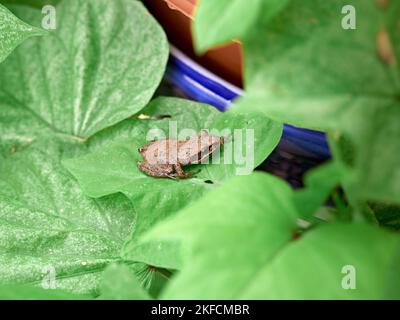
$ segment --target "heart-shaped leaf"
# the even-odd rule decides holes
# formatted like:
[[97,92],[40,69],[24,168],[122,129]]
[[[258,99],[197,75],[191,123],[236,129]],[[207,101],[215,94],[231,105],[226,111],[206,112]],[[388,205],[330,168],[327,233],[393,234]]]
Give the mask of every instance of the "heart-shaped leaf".
[[[396,258],[400,249],[400,240],[398,235],[369,225],[357,224],[342,224],[332,223],[317,228],[311,231],[298,241],[290,244],[283,250],[251,280],[238,298],[245,299],[384,299],[400,299],[399,287],[392,289],[390,284],[394,281],[399,284],[399,277],[397,271]],[[298,263],[301,259],[302,263]]]
[[29,283],[40,284],[44,281],[52,281],[57,289],[67,289],[75,292],[96,294],[101,272],[110,262],[118,261],[120,248],[132,230],[134,221],[134,211],[130,201],[120,194],[98,199],[91,199],[82,194],[81,189],[60,164],[62,148],[49,141],[42,144],[37,144],[15,154],[12,159],[0,161],[0,256],[0,283]]
[[[56,30],[46,37],[25,42],[0,68],[0,100],[11,100],[17,105],[31,113],[42,123],[56,132],[86,138],[103,129],[117,123],[135,113],[145,106],[151,98],[163,75],[168,55],[168,45],[163,31],[139,1],[121,0],[110,1],[102,0],[72,0],[60,2],[56,9]],[[15,7],[16,14],[32,24],[40,23],[42,16],[41,11],[27,7]]]
[[279,12],[288,4],[289,0],[221,0],[217,1],[209,0],[202,0],[198,5],[194,22],[194,35],[196,50],[202,52],[212,47],[234,39],[241,39],[246,33],[256,22],[259,15],[262,14],[265,20],[271,18]]
[[[396,252],[400,249],[400,238],[395,234],[366,225],[332,223],[298,234],[295,220],[302,215],[296,211],[293,201],[294,193],[285,182],[266,174],[256,173],[250,176],[236,177],[183,210],[177,215],[155,227],[142,237],[140,241],[180,241],[185,247],[184,267],[173,279],[162,295],[165,299],[339,299],[374,299],[388,297],[388,278],[394,274]],[[390,297],[400,297],[400,290],[390,291]],[[352,289],[353,279],[356,287]]]
[[15,16],[6,8],[0,4],[0,63],[5,60],[10,53],[19,45],[25,40],[33,36],[37,36],[46,34],[45,30],[31,26],[19,19]]

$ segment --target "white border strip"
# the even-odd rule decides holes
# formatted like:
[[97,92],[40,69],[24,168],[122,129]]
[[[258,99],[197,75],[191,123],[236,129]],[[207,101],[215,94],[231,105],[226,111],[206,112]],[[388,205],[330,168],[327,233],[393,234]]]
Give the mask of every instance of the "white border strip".
[[195,70],[200,72],[201,74],[214,81],[225,87],[239,96],[243,96],[244,92],[242,89],[228,82],[220,77],[209,71],[191,59],[181,51],[177,48],[172,45],[170,45],[171,54],[180,60],[181,60]]

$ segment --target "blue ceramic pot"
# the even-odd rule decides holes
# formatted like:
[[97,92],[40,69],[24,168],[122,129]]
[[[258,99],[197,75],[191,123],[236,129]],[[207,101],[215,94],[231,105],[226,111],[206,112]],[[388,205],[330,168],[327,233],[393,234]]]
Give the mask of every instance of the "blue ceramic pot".
[[[226,111],[229,107],[233,100],[242,95],[243,91],[239,88],[231,84],[207,70],[192,60],[176,48],[171,47],[171,55],[166,75],[166,80],[170,82],[173,86],[179,89],[190,99],[209,104],[214,106],[221,111]],[[330,158],[330,153],[325,134],[322,132],[294,127],[295,126],[285,125],[280,145],[284,150],[296,155],[323,160]]]

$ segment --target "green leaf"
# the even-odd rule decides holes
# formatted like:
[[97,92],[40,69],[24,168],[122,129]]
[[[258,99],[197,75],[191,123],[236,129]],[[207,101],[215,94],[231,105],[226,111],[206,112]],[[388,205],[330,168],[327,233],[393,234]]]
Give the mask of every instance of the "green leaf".
[[129,200],[120,194],[98,199],[90,199],[83,195],[81,189],[61,165],[60,162],[62,151],[66,146],[61,147],[49,141],[44,141],[15,154],[11,159],[0,161],[0,283],[42,283],[44,277],[54,270],[56,288],[82,293],[96,294],[102,270],[111,262],[120,261],[119,252],[125,240],[129,236],[134,224],[134,211]]
[[249,1],[243,0],[221,0],[217,1],[209,0],[201,0],[197,8],[194,23],[194,34],[196,50],[201,53],[213,46],[222,44],[230,40],[242,38],[246,33],[256,22],[261,12],[265,20],[273,17],[287,5],[290,0],[253,0]]
[[296,227],[296,220],[297,214],[291,200],[293,194],[289,186],[283,181],[263,173],[254,173],[253,175],[235,177],[220,187],[209,193],[174,217],[158,225],[143,237],[141,241],[156,240],[179,241],[184,244],[184,268],[173,280],[162,297],[172,299],[185,297],[189,299],[233,299],[240,293],[245,285],[258,273],[259,269],[273,257],[280,248],[290,240]]
[[343,0],[323,1],[304,0],[306,1],[292,1],[286,10],[275,19],[270,21],[261,17],[256,26],[250,30],[243,41],[246,55],[246,83],[247,93],[240,103],[244,107],[260,109],[275,118],[302,126],[308,126],[312,128],[332,128],[348,115],[363,102],[369,102],[363,107],[367,110],[376,104],[385,105],[392,100],[399,89],[393,81],[393,66],[389,66],[380,60],[377,53],[376,37],[383,24],[389,19],[387,14],[378,8],[374,2],[356,0],[351,3],[356,8],[357,30],[345,30],[340,26],[345,15],[341,13],[347,2]]
[[16,17],[6,8],[0,4],[0,63],[5,60],[10,53],[19,45],[25,40],[33,36],[37,36],[46,34],[45,31],[31,26]]
[[[222,186],[185,209],[176,216],[156,226],[140,239],[145,242],[149,240],[180,241],[185,245],[185,262],[183,267],[163,293],[162,298],[169,299],[364,299],[384,298],[387,293],[387,277],[392,274],[396,253],[400,248],[400,236],[366,225],[332,223],[312,229],[296,240],[292,237],[298,215],[293,202],[293,191],[282,181],[266,174],[256,173],[250,176],[234,178]],[[342,280],[346,275],[341,272],[345,265],[353,265],[356,271],[356,290],[346,290],[342,288]],[[396,292],[390,291],[391,296],[400,297],[398,287]]]
[[398,247],[397,249],[392,260],[391,267],[388,276],[386,277],[385,294],[385,299],[398,300],[399,300],[400,276],[399,278],[398,270],[398,266],[400,262],[400,250]]
[[3,0],[2,3],[8,6],[11,5],[27,5],[39,8],[41,8],[47,5],[52,5],[54,6],[58,4],[61,0]]
[[7,286],[0,286],[0,299],[3,300],[68,300],[89,299],[88,296],[73,294],[61,290],[45,289],[30,286],[14,285],[9,285]]
[[336,187],[338,187],[346,172],[342,165],[336,162],[330,162],[309,172],[305,178],[305,187],[294,193],[294,202],[300,215],[305,219],[311,218],[316,212],[324,201],[326,201],[328,197],[334,189]]
[[[240,298],[245,299],[386,299],[390,292],[392,299],[400,299],[400,292],[398,286],[394,292],[389,286],[387,279],[398,268],[394,264],[396,256],[400,249],[400,240],[398,235],[368,225],[358,224],[327,224],[308,233],[300,240],[289,245],[267,266],[257,275],[243,292]],[[341,281],[346,281],[345,277],[351,275],[349,271],[346,271],[345,266],[351,266],[355,272],[355,289],[344,289]],[[398,273],[392,280],[399,281]]]
[[[353,175],[347,178],[348,189],[352,189],[353,198],[364,200],[381,201],[400,203],[400,183],[398,177],[400,177],[400,156],[397,151],[400,147],[400,143],[398,137],[400,134],[400,127],[397,120],[400,119],[400,103],[393,103],[382,108],[378,108],[367,110],[360,110],[357,116],[352,123],[347,125],[349,129],[343,132],[352,143],[355,155],[353,164],[350,168]],[[339,144],[338,147],[333,148],[336,158],[345,162],[345,155],[337,152],[337,148],[340,148],[340,140],[336,139],[338,135],[334,135],[330,140],[333,145]]]
[[[30,113],[42,124],[50,128],[53,132],[86,138],[103,129],[115,124],[137,112],[147,104],[157,87],[163,75],[168,55],[168,44],[163,31],[139,1],[123,0],[109,1],[103,0],[73,0],[60,2],[57,8],[57,29],[48,37],[38,40],[26,41],[0,68],[0,100],[9,101]],[[19,16],[33,24],[42,20],[41,11],[27,7],[16,7],[15,11]],[[32,137],[36,137],[36,131],[31,132]]]
[[16,152],[24,149],[32,144],[45,138],[54,135],[52,130],[47,124],[28,109],[12,97],[3,97],[0,101],[0,155],[7,158]]
[[104,271],[100,289],[101,294],[99,299],[116,300],[146,300],[151,298],[144,289],[140,285],[138,280],[135,275],[129,267],[124,265],[118,264],[113,264],[109,266]]
[[[399,3],[391,1],[385,10],[373,1],[354,0],[351,4],[356,9],[356,30],[346,30],[342,28],[342,19],[346,20],[346,14],[342,13],[342,8],[350,3],[344,0],[323,1],[306,0],[304,1],[292,1],[285,11],[271,21],[261,16],[243,39],[246,59],[246,96],[239,100],[237,106],[238,110],[258,110],[275,120],[309,128],[325,130],[336,137],[345,137],[354,147],[355,162],[350,174],[343,182],[356,192],[352,195],[355,202],[367,200],[379,200],[399,202],[400,186],[398,176],[400,175],[399,136],[400,103],[398,98],[400,94],[399,53],[400,35],[395,26],[398,22]],[[331,138],[332,148],[335,149],[336,140]],[[391,42],[393,50],[388,49]]]
[[138,243],[139,237],[157,223],[175,214],[180,210],[192,202],[200,198],[208,192],[212,190],[212,187],[200,181],[196,182],[181,182],[177,185],[172,185],[167,179],[160,182],[149,182],[138,187],[138,190],[132,187],[126,188],[123,192],[133,203],[137,217],[135,229],[123,247],[121,254],[124,259],[143,262],[150,265],[170,269],[179,269],[182,265],[181,247],[180,243],[156,241],[144,243]]
[[[98,294],[98,286],[103,269],[112,262],[121,261],[120,249],[134,227],[135,217],[131,202],[124,195],[118,194],[93,200],[85,196],[69,174],[60,164],[63,154],[71,155],[82,152],[96,143],[82,143],[86,135],[72,129],[80,126],[85,117],[93,126],[88,136],[135,113],[146,104],[162,77],[168,53],[166,38],[162,30],[141,4],[135,1],[119,0],[109,3],[104,0],[94,1],[75,0],[62,2],[57,8],[57,30],[44,42],[28,41],[12,55],[0,68],[0,154],[6,159],[0,162],[0,252],[0,283],[27,283],[40,284],[49,268],[55,271],[57,288],[82,293]],[[150,292],[156,293],[164,282],[157,280],[158,272],[143,272],[135,269]],[[17,14],[34,23],[39,23],[42,17],[40,11],[26,7],[14,7]]]
[[196,10],[194,25],[194,34],[196,50],[200,53],[213,46],[232,40],[236,38],[240,38],[255,21],[261,6],[262,0],[253,0],[249,1],[241,0],[236,0],[232,1],[228,0],[213,1],[207,0],[201,0]]
[[[96,137],[90,142],[98,146],[93,152],[83,156],[64,161],[66,168],[76,177],[85,193],[93,197],[98,197],[114,193],[121,192],[128,196],[132,201],[138,215],[136,227],[131,239],[124,249],[124,258],[145,262],[149,264],[174,269],[180,266],[179,253],[175,246],[166,247],[162,244],[156,243],[142,247],[137,247],[137,237],[147,230],[158,221],[162,220],[185,206],[228,178],[236,174],[238,168],[243,168],[245,164],[214,164],[194,165],[189,169],[195,171],[201,168],[201,172],[191,179],[175,181],[168,179],[158,179],[147,176],[137,168],[137,163],[143,159],[137,149],[147,143],[146,136],[150,129],[158,129],[173,137],[183,129],[191,129],[197,132],[203,129],[225,129],[254,130],[254,157],[249,157],[250,172],[265,159],[278,143],[282,130],[282,126],[270,120],[259,113],[247,114],[220,113],[210,106],[175,98],[157,98],[142,113],[148,116],[167,115],[171,117],[160,120],[143,120],[137,119],[121,124],[123,128],[114,128],[118,134],[115,139],[99,146]],[[235,136],[231,130],[233,139],[225,144],[224,149],[226,153],[234,143]],[[238,148],[234,153],[248,145],[245,137],[241,143],[236,143]],[[172,131],[173,121],[176,121],[177,132]],[[109,131],[108,136],[114,137],[113,129]],[[223,162],[223,152],[221,152],[221,162]],[[186,139],[185,135],[179,139]],[[246,154],[246,149],[241,150]],[[206,183],[210,181],[214,184]]]

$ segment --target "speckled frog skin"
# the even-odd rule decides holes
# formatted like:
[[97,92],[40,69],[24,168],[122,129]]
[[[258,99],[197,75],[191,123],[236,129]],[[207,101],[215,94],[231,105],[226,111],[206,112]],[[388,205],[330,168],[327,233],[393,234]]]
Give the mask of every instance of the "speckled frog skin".
[[178,178],[183,179],[188,178],[192,175],[183,171],[182,167],[193,164],[197,164],[207,158],[224,143],[224,138],[216,136],[210,135],[205,130],[201,130],[199,133],[185,140],[180,140],[166,139],[155,141],[140,148],[139,151],[142,154],[144,161],[138,163],[138,168],[149,176],[161,178],[165,177],[174,179]]

